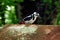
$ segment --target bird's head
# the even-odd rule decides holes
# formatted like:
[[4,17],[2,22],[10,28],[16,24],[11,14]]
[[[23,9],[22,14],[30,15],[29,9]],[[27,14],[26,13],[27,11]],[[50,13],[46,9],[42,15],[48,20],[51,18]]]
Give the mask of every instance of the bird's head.
[[33,14],[37,19],[37,16],[40,20],[41,18],[41,17],[39,13],[35,12]]
[[35,12],[32,14],[37,17],[39,16],[39,13]]

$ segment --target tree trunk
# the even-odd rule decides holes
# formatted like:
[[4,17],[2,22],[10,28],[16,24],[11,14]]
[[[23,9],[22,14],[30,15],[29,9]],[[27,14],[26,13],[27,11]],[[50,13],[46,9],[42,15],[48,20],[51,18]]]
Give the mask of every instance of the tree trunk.
[[21,7],[19,3],[18,2],[15,6],[15,10],[18,21],[20,21],[22,19],[21,14],[22,14],[20,10],[21,10]]

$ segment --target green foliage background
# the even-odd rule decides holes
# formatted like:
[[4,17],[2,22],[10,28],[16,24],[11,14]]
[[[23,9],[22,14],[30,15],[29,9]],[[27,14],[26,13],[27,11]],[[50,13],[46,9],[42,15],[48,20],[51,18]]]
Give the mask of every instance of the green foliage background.
[[[21,2],[24,2],[24,0],[0,0],[0,26],[3,25],[4,25],[1,19],[3,16],[4,13],[5,23],[6,24],[17,24],[18,22],[18,20],[15,13],[15,5]],[[55,4],[57,8],[58,15],[57,16],[57,23],[55,24],[60,25],[60,2],[59,2],[56,0],[55,3]],[[51,8],[51,4],[52,0],[41,0],[44,2],[42,3],[48,2],[49,4],[50,9]],[[11,7],[10,8],[10,10],[8,10],[7,6]],[[46,11],[46,13],[49,13],[49,11]],[[31,0],[34,1],[36,0]],[[51,12],[51,11],[50,10],[50,12]]]

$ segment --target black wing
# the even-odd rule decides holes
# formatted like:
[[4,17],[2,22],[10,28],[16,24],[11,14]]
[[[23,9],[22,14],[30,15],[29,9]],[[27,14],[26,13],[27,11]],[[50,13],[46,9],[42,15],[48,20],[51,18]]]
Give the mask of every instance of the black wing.
[[30,21],[28,20],[32,19],[32,15],[26,17],[22,20],[26,21]]

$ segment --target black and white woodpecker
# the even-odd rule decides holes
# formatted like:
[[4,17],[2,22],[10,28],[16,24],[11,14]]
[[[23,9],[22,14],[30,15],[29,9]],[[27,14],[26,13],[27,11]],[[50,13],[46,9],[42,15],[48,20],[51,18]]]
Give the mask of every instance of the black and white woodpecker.
[[39,13],[35,12],[33,14],[29,15],[23,19],[20,23],[21,24],[33,24],[36,20],[39,16],[40,17]]

